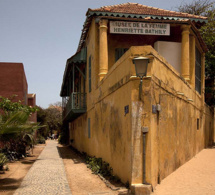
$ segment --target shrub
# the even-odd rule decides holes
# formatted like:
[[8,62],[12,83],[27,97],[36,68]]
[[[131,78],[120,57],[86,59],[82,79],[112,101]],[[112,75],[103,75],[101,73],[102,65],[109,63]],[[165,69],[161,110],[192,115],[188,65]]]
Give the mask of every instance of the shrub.
[[36,141],[37,144],[45,144],[45,138],[42,136],[38,136],[37,140]]
[[3,166],[7,163],[8,160],[6,156],[4,155],[6,154],[0,153],[0,170],[3,170]]
[[111,167],[108,165],[110,164],[102,160],[102,158],[91,157],[86,155],[85,160],[86,158],[86,163],[88,164],[88,168],[90,168],[93,172],[95,174],[101,174],[103,176],[110,176],[112,178],[114,177],[112,173],[113,171]]
[[58,138],[58,142],[61,144],[67,144],[68,137],[67,137],[65,132],[61,132]]

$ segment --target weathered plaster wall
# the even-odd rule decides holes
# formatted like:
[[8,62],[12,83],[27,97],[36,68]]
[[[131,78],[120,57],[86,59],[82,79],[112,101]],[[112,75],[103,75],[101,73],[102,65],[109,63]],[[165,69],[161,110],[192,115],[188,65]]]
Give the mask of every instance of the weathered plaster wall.
[[[101,157],[104,161],[108,162],[113,169],[114,174],[120,177],[122,181],[131,183],[131,155],[132,151],[131,142],[132,133],[131,126],[131,111],[132,113],[131,96],[130,92],[131,90],[132,84],[129,80],[132,71],[134,71],[134,66],[131,61],[129,53],[124,55],[111,69],[99,85],[98,88],[91,92],[88,99],[89,101],[94,100],[88,104],[88,112],[71,123],[70,124],[70,137],[73,141],[72,145],[80,151],[85,152],[92,156]],[[90,130],[91,128],[90,139],[88,136],[88,118],[90,118],[91,123]],[[129,112],[125,115],[125,106],[129,106]]]
[[[202,96],[198,94],[192,86],[184,80],[174,68],[150,46],[131,47],[116,63],[109,67],[109,71],[102,81],[98,83],[98,76],[96,75],[98,70],[98,41],[96,38],[98,34],[97,28],[97,24],[93,24],[90,29],[89,36],[87,40],[88,50],[88,57],[92,55],[92,67],[95,66],[92,76],[94,84],[90,93],[88,91],[88,72],[86,85],[87,91],[87,113],[78,118],[70,124],[70,137],[73,141],[72,145],[80,151],[86,152],[97,157],[101,157],[107,162],[109,162],[115,174],[121,178],[123,182],[136,183],[142,183],[143,179],[143,141],[141,127],[148,127],[149,131],[146,136],[146,181],[154,186],[180,166],[190,159],[204,147],[205,143],[204,137],[205,133],[204,129],[205,123],[204,105]],[[133,76],[136,75],[132,59],[136,56],[148,56],[150,59],[147,76],[143,81],[141,102],[139,99],[139,79]],[[152,112],[152,105],[161,104],[161,111],[154,114]],[[88,137],[88,117],[90,120],[90,137]],[[125,106],[129,106],[129,113],[125,115],[124,111]],[[200,122],[198,131],[197,128],[197,118]]]
[[[99,64],[98,66],[99,61],[98,56],[99,51],[98,46],[98,24],[94,22],[96,21],[93,18],[92,24],[90,27],[89,32],[89,36],[88,36],[86,41],[87,53],[87,66],[86,71],[87,75],[86,80],[86,92],[89,92],[89,81],[88,83],[89,77],[89,58],[91,55],[91,68],[92,66],[91,75],[91,81],[92,91],[93,91],[97,88],[99,77],[98,79],[99,68]],[[88,93],[89,97],[90,98],[91,93]],[[87,101],[87,103],[92,103],[91,101]],[[86,105],[89,107],[91,107],[91,105]]]
[[[148,127],[149,131],[146,137],[146,143],[145,147],[146,151],[146,181],[154,186],[167,176],[194,156],[205,147],[205,132],[204,128],[206,124],[205,119],[204,105],[202,100],[203,92],[202,96],[197,93],[193,87],[182,78],[180,77],[179,73],[175,71],[173,67],[150,46],[146,46],[144,47],[131,47],[128,52],[132,57],[140,55],[141,56],[148,56],[150,59],[147,76],[143,81],[142,94],[141,100],[139,100],[139,93],[138,93],[139,81],[134,78],[132,82],[131,100],[132,110],[132,117],[131,121],[132,125],[132,172],[132,183],[142,183],[143,177],[143,162],[142,158],[143,150],[143,145],[141,127]],[[152,112],[152,105],[157,105],[158,103],[161,107],[161,111],[154,114]],[[199,128],[197,128],[197,118],[199,121]]]
[[[150,113],[151,124],[150,122],[150,129],[148,135],[148,142],[146,146],[151,149],[146,151],[148,152],[147,166],[149,171],[146,175],[146,180],[154,186],[167,176],[194,156],[201,150],[204,148],[205,142],[204,138],[205,134],[204,130],[205,122],[204,106],[202,100],[202,96],[197,93],[194,88],[184,81],[176,71],[167,63],[165,59],[160,56],[153,49],[149,49],[148,54],[151,58],[150,68],[149,73],[151,77],[151,107],[145,112]],[[161,107],[161,111],[154,114],[152,112],[152,105],[157,105],[158,103]],[[199,119],[199,130],[197,127],[197,119]]]

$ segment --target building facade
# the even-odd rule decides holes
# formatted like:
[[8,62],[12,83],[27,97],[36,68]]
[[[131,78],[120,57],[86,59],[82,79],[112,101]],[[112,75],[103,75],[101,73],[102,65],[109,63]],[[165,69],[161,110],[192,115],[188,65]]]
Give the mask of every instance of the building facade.
[[21,63],[14,63],[0,62],[0,94],[1,96],[10,98],[10,97],[14,96],[13,101],[20,101],[24,104],[27,105],[28,97],[27,98],[28,90],[28,86],[26,77],[23,64]]
[[[33,107],[37,106],[36,105],[36,94],[28,94],[28,104],[26,105]],[[32,113],[29,120],[36,123],[37,121],[37,112],[33,113]]]
[[[164,10],[134,3],[127,3],[119,5],[107,6],[96,9],[88,9],[77,53],[67,60],[60,94],[63,99],[63,121],[69,124],[69,139],[71,145],[81,151],[93,156],[100,157],[111,165],[115,175],[119,176],[124,183],[129,182],[134,192],[138,188],[144,188],[144,184],[149,184],[153,187],[175,170],[190,159],[207,145],[213,143],[213,126],[214,122],[213,113],[205,106],[204,97],[204,84],[205,54],[207,48],[202,39],[198,29],[207,21],[205,17]],[[144,57],[148,59],[147,72],[140,85],[140,78],[136,75],[134,60]]]

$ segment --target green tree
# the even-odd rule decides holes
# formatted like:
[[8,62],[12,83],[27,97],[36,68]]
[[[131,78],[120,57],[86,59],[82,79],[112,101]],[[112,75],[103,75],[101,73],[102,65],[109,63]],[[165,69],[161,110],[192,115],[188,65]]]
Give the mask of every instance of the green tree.
[[178,11],[196,15],[199,15],[208,17],[208,23],[201,27],[200,32],[204,41],[207,45],[208,51],[206,54],[205,68],[206,84],[205,92],[206,94],[206,101],[209,105],[213,105],[214,107],[215,101],[215,91],[214,87],[215,77],[215,6],[214,8],[215,3],[210,1],[211,0],[196,0],[198,1],[194,1],[191,3],[183,3],[178,7]]
[[44,138],[48,137],[49,133],[49,129],[47,123],[46,114],[46,110],[38,106],[37,109],[38,109],[37,114],[37,122],[41,125],[43,125],[43,127],[38,130],[38,134],[39,138],[41,136]]
[[20,156],[25,155],[27,145],[33,145],[33,139],[34,133],[39,127],[37,123],[32,123],[28,121],[29,117],[32,113],[36,111],[36,108],[33,108],[26,105],[21,104],[21,102],[12,102],[12,100],[8,98],[0,97],[0,140],[3,144],[4,142],[4,147],[0,149],[6,153],[10,151],[16,152],[16,153],[22,155]]
[[60,110],[56,108],[47,108],[46,111],[47,119],[46,119],[50,130],[52,131],[56,130],[60,130],[62,125],[62,114]]
[[4,118],[0,116],[0,140],[3,141],[17,138],[18,136],[19,138],[22,137],[23,139],[28,136],[33,143],[33,135],[34,131],[38,128],[38,125],[34,123],[31,123],[28,121],[29,115],[30,114],[23,111],[16,111],[18,112],[14,112],[5,120],[2,119]]
[[37,108],[32,107],[30,106],[24,105],[20,102],[22,101],[14,102],[13,101],[13,96],[10,98],[8,98],[0,96],[0,109],[2,117],[6,117],[6,118],[8,117],[15,112],[20,111],[22,111],[29,114],[29,115],[37,111]]
[[190,3],[182,2],[182,3],[178,8],[177,6],[177,10],[181,12],[186,13],[197,15],[206,16],[208,15],[208,11],[213,9],[214,2],[212,2],[209,0],[195,0],[197,1],[193,1]]
[[40,130],[40,135],[44,136],[42,137],[47,137],[49,133],[51,134],[55,131],[57,131],[59,133],[62,127],[62,107],[60,102],[55,102],[57,103],[50,104],[48,108],[46,109],[44,109],[40,107],[38,107],[37,117],[38,121],[41,125],[46,125],[46,127],[44,127],[41,129]]

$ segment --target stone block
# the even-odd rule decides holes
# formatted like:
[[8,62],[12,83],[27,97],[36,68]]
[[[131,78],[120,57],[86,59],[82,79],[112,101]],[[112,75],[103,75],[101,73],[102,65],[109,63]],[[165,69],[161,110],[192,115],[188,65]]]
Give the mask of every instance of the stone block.
[[151,185],[141,184],[132,184],[131,186],[131,190],[132,194],[137,195],[150,195],[152,193],[152,189]]

